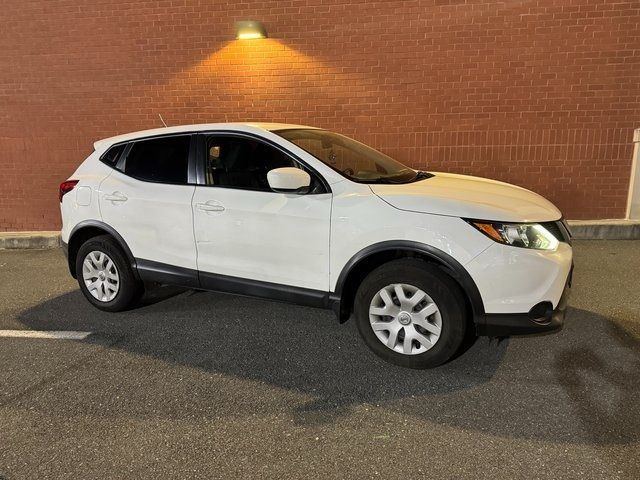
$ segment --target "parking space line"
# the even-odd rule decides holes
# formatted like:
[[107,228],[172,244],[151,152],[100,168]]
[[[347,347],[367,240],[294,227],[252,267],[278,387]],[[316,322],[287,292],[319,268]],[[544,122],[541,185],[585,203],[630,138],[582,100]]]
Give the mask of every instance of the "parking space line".
[[25,330],[0,330],[0,337],[23,338],[57,339],[70,340],[82,340],[88,336],[93,332],[73,331],[47,331]]

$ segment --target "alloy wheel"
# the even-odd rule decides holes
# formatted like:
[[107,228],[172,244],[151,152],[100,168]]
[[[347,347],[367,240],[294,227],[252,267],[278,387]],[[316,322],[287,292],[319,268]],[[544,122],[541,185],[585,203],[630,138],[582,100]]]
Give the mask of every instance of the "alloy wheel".
[[390,349],[405,355],[415,355],[423,353],[432,348],[440,337],[442,326],[442,318],[439,308],[429,295],[415,286],[406,284],[390,284],[379,290],[372,299],[369,310],[369,318],[371,326],[377,338]]
[[108,302],[114,299],[119,290],[120,280],[116,266],[112,259],[104,252],[97,251],[93,251],[87,254],[83,262],[83,277],[86,288],[91,294],[95,298],[101,302]]

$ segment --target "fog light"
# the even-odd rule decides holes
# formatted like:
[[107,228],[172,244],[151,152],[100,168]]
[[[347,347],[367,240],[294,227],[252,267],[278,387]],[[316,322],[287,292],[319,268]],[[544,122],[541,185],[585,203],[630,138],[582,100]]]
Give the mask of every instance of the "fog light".
[[529,318],[534,322],[540,324],[545,325],[551,322],[552,318],[553,310],[553,306],[551,302],[547,301],[544,301],[537,304],[530,309],[529,314]]

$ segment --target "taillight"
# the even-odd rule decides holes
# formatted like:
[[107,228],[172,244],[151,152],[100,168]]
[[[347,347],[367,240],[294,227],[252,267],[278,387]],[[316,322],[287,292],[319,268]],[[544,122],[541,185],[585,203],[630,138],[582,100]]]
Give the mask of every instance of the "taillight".
[[61,183],[59,189],[59,199],[61,203],[64,195],[74,189],[74,188],[77,184],[80,181],[76,180],[68,180],[66,181]]

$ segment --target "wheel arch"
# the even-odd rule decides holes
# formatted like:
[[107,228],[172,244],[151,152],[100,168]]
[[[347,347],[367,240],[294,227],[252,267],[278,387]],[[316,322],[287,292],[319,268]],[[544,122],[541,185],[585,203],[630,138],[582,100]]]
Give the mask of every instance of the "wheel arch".
[[92,238],[102,235],[109,235],[119,244],[132,267],[133,272],[137,279],[139,279],[135,259],[130,249],[125,241],[122,237],[115,229],[101,221],[95,220],[86,220],[76,225],[70,233],[67,248],[68,265],[71,275],[76,278],[75,266],[78,252],[82,244]]
[[465,298],[475,324],[481,323],[485,313],[481,295],[473,279],[460,263],[444,251],[428,245],[412,241],[399,240],[380,242],[367,247],[352,256],[343,268],[338,278],[333,296],[339,299],[339,308],[334,308],[341,322],[345,322],[350,316],[353,310],[353,303],[357,289],[361,282],[372,270],[389,261],[400,258],[412,257],[420,259],[436,265],[452,278],[459,286]]

